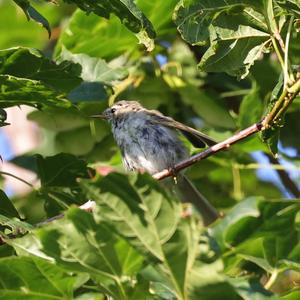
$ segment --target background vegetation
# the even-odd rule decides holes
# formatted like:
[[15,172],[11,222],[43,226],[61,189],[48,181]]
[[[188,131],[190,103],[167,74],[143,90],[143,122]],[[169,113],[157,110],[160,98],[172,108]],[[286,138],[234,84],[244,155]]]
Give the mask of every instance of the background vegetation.
[[[300,243],[300,212],[299,191],[300,99],[297,95],[300,88],[300,40],[297,34],[300,29],[300,4],[298,0],[262,0],[250,1],[228,0],[136,0],[92,1],[63,0],[55,4],[50,1],[0,1],[0,126],[9,127],[5,109],[14,106],[26,105],[35,108],[26,117],[37,124],[43,138],[38,148],[13,158],[10,162],[34,172],[38,180],[32,184],[29,193],[9,197],[0,190],[0,228],[1,232],[0,261],[0,299],[202,299],[206,300],[229,299],[279,299],[290,300],[299,299]],[[226,215],[209,228],[204,228],[197,213],[185,216],[182,204],[172,197],[150,175],[124,174],[119,152],[114,142],[108,125],[100,120],[91,122],[88,116],[100,112],[117,99],[139,100],[145,107],[162,112],[199,129],[220,141],[263,119],[263,131],[187,169],[188,176],[218,210]],[[91,214],[77,207],[90,199],[97,203]],[[45,224],[40,223],[63,212],[64,218]],[[257,171],[264,168],[272,170],[264,177]],[[0,173],[3,177],[14,176],[3,169]],[[278,174],[277,181],[271,180],[270,173]],[[191,147],[191,154],[199,151]],[[21,181],[30,181],[22,176]]]

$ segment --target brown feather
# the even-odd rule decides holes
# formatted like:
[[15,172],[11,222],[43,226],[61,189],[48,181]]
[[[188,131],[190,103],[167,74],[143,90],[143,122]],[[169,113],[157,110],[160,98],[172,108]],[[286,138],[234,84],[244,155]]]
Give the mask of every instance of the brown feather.
[[216,144],[216,143],[218,143],[208,136],[200,132],[195,129],[185,125],[177,121],[176,121],[170,117],[165,116],[159,112],[155,110],[147,110],[147,113],[151,115],[153,117],[151,121],[158,124],[179,130],[195,147],[202,148],[206,146],[204,145],[212,146]]

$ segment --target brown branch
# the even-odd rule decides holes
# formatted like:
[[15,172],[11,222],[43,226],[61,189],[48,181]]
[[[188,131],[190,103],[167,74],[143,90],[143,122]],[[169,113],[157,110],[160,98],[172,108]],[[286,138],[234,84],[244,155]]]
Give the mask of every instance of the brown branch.
[[154,178],[158,180],[161,180],[167,177],[172,176],[181,170],[186,168],[191,165],[220,151],[228,149],[229,147],[237,142],[242,140],[250,136],[255,133],[259,132],[262,128],[262,121],[255,124],[237,133],[231,137],[221,142],[216,144],[197,154],[185,160],[184,160],[177,164],[171,169],[166,169],[153,175],[153,179]]
[[[292,180],[287,172],[283,169],[277,169],[276,171],[282,183],[285,187],[294,197],[299,198],[300,198],[300,192],[297,186]],[[269,159],[270,163],[276,165],[280,165],[280,162],[273,156],[266,153],[265,154],[268,159]]]
[[197,162],[214,154],[220,151],[227,149],[232,145],[237,142],[244,139],[253,134],[276,125],[283,116],[289,106],[299,93],[300,87],[300,73],[298,70],[297,75],[297,79],[292,86],[284,88],[284,89],[273,107],[269,113],[258,123],[254,124],[247,128],[237,133],[231,137],[193,156],[177,164],[171,169],[166,169],[159,172],[153,175],[153,178],[159,180],[172,176],[181,170],[186,168]]

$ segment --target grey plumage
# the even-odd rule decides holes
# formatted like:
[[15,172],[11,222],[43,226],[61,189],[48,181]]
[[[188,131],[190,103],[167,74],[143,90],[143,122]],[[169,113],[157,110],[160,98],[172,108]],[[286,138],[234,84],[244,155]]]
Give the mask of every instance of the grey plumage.
[[[194,129],[163,115],[159,111],[148,110],[143,107],[136,101],[120,101],[104,111],[101,117],[109,121],[111,126],[114,137],[121,151],[124,167],[128,170],[146,171],[152,175],[164,169],[171,169],[175,164],[188,157],[188,152],[179,137],[179,133],[183,134],[196,146],[204,147],[206,144],[211,145],[215,143],[211,138]],[[203,196],[199,193],[188,179],[183,175],[178,185],[182,192],[184,200],[192,202],[202,212],[204,223],[209,224],[219,216],[215,210]],[[189,189],[184,192],[184,188]]]

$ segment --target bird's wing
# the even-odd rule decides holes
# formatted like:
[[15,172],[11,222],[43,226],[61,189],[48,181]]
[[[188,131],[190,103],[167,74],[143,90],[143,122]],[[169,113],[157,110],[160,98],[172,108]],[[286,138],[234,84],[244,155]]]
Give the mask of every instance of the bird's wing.
[[169,117],[163,115],[159,112],[154,110],[147,111],[147,113],[152,116],[151,117],[151,122],[179,130],[195,147],[201,148],[205,147],[205,145],[211,146],[217,144],[215,143],[218,143],[208,136],[200,132],[195,129],[185,125]]

